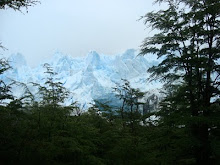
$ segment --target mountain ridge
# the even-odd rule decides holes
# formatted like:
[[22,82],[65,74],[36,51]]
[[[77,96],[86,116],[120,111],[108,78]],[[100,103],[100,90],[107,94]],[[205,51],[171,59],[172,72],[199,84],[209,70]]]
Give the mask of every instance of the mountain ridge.
[[[123,53],[117,55],[111,56],[100,54],[95,51],[91,51],[84,57],[79,57],[75,58],[70,56],[65,55],[60,52],[56,52],[51,59],[44,62],[47,63],[53,68],[54,72],[57,72],[59,80],[69,91],[73,92],[73,96],[74,100],[79,102],[82,105],[88,104],[95,101],[94,100],[102,98],[105,95],[112,93],[112,88],[116,86],[117,83],[121,83],[121,79],[127,79],[131,84],[132,88],[140,88],[141,91],[145,92],[151,90],[155,90],[161,88],[162,84],[158,82],[151,83],[147,82],[147,78],[149,78],[149,73],[147,73],[147,69],[152,66],[158,64],[158,62],[149,57],[139,56],[137,51],[133,49],[129,49]],[[10,65],[14,68],[10,70],[2,77],[5,81],[9,81],[9,79],[14,79],[20,82],[27,83],[31,82],[42,83],[42,79],[45,78],[43,63],[34,68],[29,67],[26,62],[24,57],[20,54],[15,54],[9,57]],[[19,93],[15,87],[14,89],[15,93]]]

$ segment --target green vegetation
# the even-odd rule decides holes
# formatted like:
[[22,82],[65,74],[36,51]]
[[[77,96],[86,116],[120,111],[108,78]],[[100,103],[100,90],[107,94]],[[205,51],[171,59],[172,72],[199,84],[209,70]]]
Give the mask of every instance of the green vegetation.
[[194,138],[195,142],[192,146],[192,156],[197,164],[211,164],[213,157],[219,157],[219,155],[213,155],[212,142],[213,135],[216,135],[219,131],[219,96],[220,92],[219,87],[220,64],[219,66],[220,50],[220,31],[219,27],[220,23],[220,4],[219,0],[197,0],[157,0],[157,2],[167,4],[167,9],[149,13],[144,16],[145,23],[150,25],[154,29],[160,31],[152,37],[146,38],[142,46],[142,50],[141,54],[153,53],[164,60],[158,65],[153,67],[148,70],[153,78],[158,78],[165,82],[169,92],[166,99],[163,103],[161,114],[165,119],[169,118],[168,122],[170,127],[177,127],[180,125],[184,125],[184,127],[188,128],[192,138]]
[[[219,83],[220,72],[219,59],[220,55],[219,26],[220,4],[219,0],[157,0],[158,3],[167,3],[167,9],[149,13],[144,16],[145,23],[156,29],[158,33],[143,42],[141,54],[154,53],[163,59],[160,64],[149,69],[153,79],[160,79],[166,83],[166,97],[160,104],[159,111],[143,115],[139,113],[137,99],[143,97],[143,93],[131,87],[129,81],[125,80],[114,89],[117,98],[122,101],[122,105],[116,109],[107,104],[99,103],[99,108],[95,105],[85,113],[81,113],[75,102],[68,106],[62,105],[70,94],[55,77],[53,70],[49,65],[45,64],[47,78],[43,85],[32,83],[38,90],[37,95],[33,95],[24,84],[19,84],[26,89],[24,95],[20,98],[13,97],[11,90],[11,86],[0,80],[0,164],[82,164],[131,165],[135,164],[140,165],[146,164],[153,165],[195,165],[220,164],[220,124]],[[11,68],[3,58],[0,62],[0,75]],[[154,120],[150,120],[153,115],[158,117]]]
[[[89,108],[88,112],[81,113],[75,102],[69,106],[62,105],[69,93],[54,76],[56,75],[48,64],[45,64],[45,74],[49,76],[44,81],[44,85],[33,83],[38,90],[37,94],[33,95],[23,83],[23,87],[27,89],[22,97],[15,99],[10,93],[10,86],[0,94],[3,96],[1,101],[8,100],[12,100],[8,103],[5,103],[0,106],[0,163],[3,164],[85,164],[148,164],[158,165],[163,164],[196,164],[196,158],[193,147],[201,146],[200,139],[191,134],[191,124],[209,123],[213,127],[209,137],[211,156],[211,160],[212,164],[219,164],[220,145],[218,133],[219,115],[211,116],[208,121],[200,117],[192,117],[187,109],[187,103],[181,104],[174,97],[167,97],[161,104],[161,111],[142,115],[138,110],[137,98],[143,97],[143,93],[136,89],[132,88],[127,80],[124,80],[122,85],[119,84],[115,89],[116,97],[122,100],[122,105],[116,109],[107,104],[99,103]],[[160,116],[160,119],[150,120],[151,115]],[[219,105],[215,104],[212,108],[217,112],[219,109]],[[7,72],[8,65],[1,65],[6,67],[1,69]],[[168,105],[173,98],[173,104]]]

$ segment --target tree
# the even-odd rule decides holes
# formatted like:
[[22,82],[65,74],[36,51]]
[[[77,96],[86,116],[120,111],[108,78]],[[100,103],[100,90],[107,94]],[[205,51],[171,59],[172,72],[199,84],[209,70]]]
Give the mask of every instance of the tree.
[[40,2],[37,0],[1,0],[0,3],[0,9],[4,9],[11,8],[15,10],[19,10],[20,11],[22,7],[25,7],[26,9],[31,6],[35,5],[37,5],[35,4]]
[[44,83],[43,85],[35,83],[32,84],[37,87],[39,91],[35,95],[36,97],[37,105],[35,104],[33,108],[33,112],[36,116],[36,119],[38,124],[38,128],[40,128],[42,124],[46,127],[45,131],[46,135],[47,133],[50,140],[55,130],[58,128],[64,129],[67,119],[70,115],[71,112],[74,108],[74,102],[71,106],[67,107],[68,106],[64,107],[63,104],[65,101],[69,96],[69,92],[63,85],[55,76],[58,74],[54,72],[52,67],[48,64],[47,63],[43,65],[46,70],[45,73],[48,76],[44,79]]
[[54,69],[49,65],[50,64],[46,64],[48,63],[44,64],[44,68],[47,70],[44,72],[47,76],[48,75],[45,80],[44,86],[38,85],[40,84],[34,84],[39,87],[39,93],[42,100],[42,105],[45,105],[50,104],[54,106],[58,106],[60,104],[64,103],[65,99],[69,96],[69,91],[64,87],[63,86],[61,82],[57,81],[58,80],[55,76],[58,74],[52,70]]
[[[8,100],[6,99],[12,100],[13,98],[11,91],[11,86],[7,84],[2,80],[0,80],[0,104],[2,104],[4,100]],[[1,75],[9,69],[11,68],[7,60],[3,59],[0,59],[0,75]]]
[[[219,0],[165,0],[155,0],[156,3],[167,3],[167,9],[154,12],[150,12],[143,16],[144,23],[150,25],[154,30],[158,30],[159,32],[145,39],[141,47],[141,55],[152,53],[163,59],[159,65],[153,67],[148,70],[153,78],[154,79],[159,78],[166,83],[167,86],[171,86],[176,91],[167,101],[168,104],[175,102],[177,106],[171,110],[175,111],[182,110],[189,111],[193,122],[189,125],[193,137],[198,140],[199,146],[194,146],[195,157],[197,164],[210,164],[212,155],[209,142],[211,133],[215,131],[214,129],[217,125],[210,121],[215,112],[220,110],[212,107],[217,103],[220,92],[219,86],[220,84],[220,67],[219,63],[220,53],[220,28],[220,4]],[[184,108],[181,109],[179,105],[183,105],[185,104]]]
[[116,98],[117,97],[122,101],[122,105],[119,110],[120,115],[122,120],[127,120],[128,118],[128,121],[130,124],[132,131],[134,131],[134,124],[137,120],[138,119],[140,114],[139,110],[139,106],[141,103],[137,100],[143,98],[144,94],[143,92],[142,92],[138,89],[132,88],[129,81],[124,79],[122,79],[123,83],[122,85],[118,84],[117,86],[113,88],[116,94]]

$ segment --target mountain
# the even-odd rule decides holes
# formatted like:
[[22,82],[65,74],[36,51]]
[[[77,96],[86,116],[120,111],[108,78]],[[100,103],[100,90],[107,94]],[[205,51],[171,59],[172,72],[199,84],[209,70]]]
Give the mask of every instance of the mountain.
[[[94,102],[94,100],[114,100],[113,98],[114,96],[112,88],[116,86],[117,83],[121,83],[121,79],[127,79],[131,84],[132,88],[139,88],[140,90],[145,92],[148,91],[148,96],[152,96],[152,91],[158,95],[159,88],[161,88],[162,84],[158,82],[150,83],[146,80],[149,78],[149,74],[147,73],[147,69],[152,66],[158,64],[158,61],[152,60],[151,55],[145,56],[138,56],[138,51],[130,49],[122,54],[114,55],[106,55],[100,54],[95,51],[91,51],[84,57],[79,57],[75,58],[64,54],[60,52],[56,52],[53,57],[53,58],[48,61],[44,61],[51,66],[58,75],[59,81],[62,82],[63,86],[70,90],[73,94],[73,98],[81,104],[81,106],[88,107],[89,103]],[[5,75],[1,75],[1,78],[8,83],[10,79],[25,83],[33,82],[42,83],[42,79],[45,78],[45,69],[42,64],[34,68],[30,68],[27,64],[24,57],[20,54],[14,54],[9,57],[10,64],[13,69],[9,70]],[[13,92],[18,96],[22,93],[21,89],[14,87]]]

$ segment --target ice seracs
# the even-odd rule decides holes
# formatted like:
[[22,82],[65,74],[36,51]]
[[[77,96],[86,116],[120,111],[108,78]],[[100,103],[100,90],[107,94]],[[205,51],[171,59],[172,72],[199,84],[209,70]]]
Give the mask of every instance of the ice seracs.
[[[45,63],[49,63],[54,70],[54,71],[58,73],[57,77],[62,84],[74,94],[73,98],[77,101],[83,105],[87,104],[95,99],[110,98],[112,97],[112,89],[115,85],[115,83],[119,83],[122,79],[126,79],[131,82],[131,86],[135,88],[139,88],[143,91],[146,91],[159,88],[162,86],[161,83],[157,82],[153,85],[147,83],[147,79],[149,75],[146,70],[153,65],[157,65],[157,61],[150,59],[148,61],[148,56],[138,56],[138,52],[133,49],[129,49],[122,54],[114,55],[106,55],[100,54],[95,51],[91,51],[84,57],[79,57],[75,58],[71,56],[65,55],[60,52],[56,52],[51,60],[44,61]],[[13,69],[9,70],[3,77],[7,77],[19,81],[26,83],[31,81],[39,83],[42,83],[42,79],[46,77],[45,73],[44,75],[45,69],[42,64],[35,68],[28,67],[24,58],[21,54],[13,54],[9,59]]]

